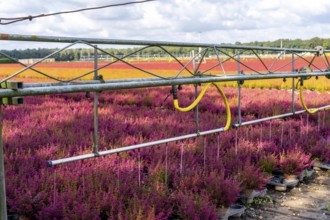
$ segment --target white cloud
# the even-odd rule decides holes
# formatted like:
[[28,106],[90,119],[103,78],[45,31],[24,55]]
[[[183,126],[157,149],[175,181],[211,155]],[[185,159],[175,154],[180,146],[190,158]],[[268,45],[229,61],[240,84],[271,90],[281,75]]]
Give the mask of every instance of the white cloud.
[[[217,43],[225,42],[230,43],[237,41],[246,42],[260,40],[274,40],[280,38],[300,38],[305,39],[317,36],[322,37],[329,37],[330,18],[330,1],[326,0],[243,0],[239,1],[227,0],[159,0],[159,1],[122,7],[110,8],[93,11],[49,17],[35,19],[31,21],[25,21],[9,25],[0,26],[0,33],[83,37],[129,39],[195,42],[199,42],[199,35],[202,42]],[[32,15],[97,6],[125,2],[131,0],[97,0],[93,1],[63,0],[54,1],[50,0],[41,1],[29,0],[0,1],[0,17],[8,17]],[[13,47],[13,43],[6,43],[0,42],[0,47]],[[18,47],[23,45],[15,43]]]

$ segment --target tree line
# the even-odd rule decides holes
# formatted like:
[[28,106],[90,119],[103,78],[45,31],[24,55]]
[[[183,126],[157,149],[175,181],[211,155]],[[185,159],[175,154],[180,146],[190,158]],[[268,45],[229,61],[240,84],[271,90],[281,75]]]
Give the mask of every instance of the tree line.
[[[288,39],[280,39],[273,41],[257,41],[245,43],[237,42],[236,41],[235,45],[259,46],[268,47],[279,47],[281,46],[285,48],[300,48],[309,49],[314,48],[317,46],[322,46],[326,49],[330,49],[330,39],[324,38],[315,37],[307,40],[296,39],[292,40]],[[94,58],[94,48],[75,48],[73,49],[68,49],[57,54],[53,56],[56,61],[70,61],[89,60]],[[60,49],[57,48],[52,49],[44,48],[36,48],[38,49],[10,50],[1,50],[1,52],[6,54],[15,59],[42,58]],[[158,47],[149,47],[133,55],[136,57],[160,57],[169,56],[165,51]],[[176,57],[188,57],[191,55],[191,51],[194,50],[197,54],[198,48],[186,47],[165,47],[165,49]],[[108,48],[103,50],[110,54],[118,57],[122,57],[128,54],[134,53],[142,48],[137,47],[135,48]],[[98,57],[106,59],[112,57],[98,50]],[[16,61],[11,61],[4,57],[0,55],[0,63],[10,62],[14,62]],[[209,55],[215,55],[215,51],[210,50]],[[232,52],[230,50],[226,50],[228,52]]]

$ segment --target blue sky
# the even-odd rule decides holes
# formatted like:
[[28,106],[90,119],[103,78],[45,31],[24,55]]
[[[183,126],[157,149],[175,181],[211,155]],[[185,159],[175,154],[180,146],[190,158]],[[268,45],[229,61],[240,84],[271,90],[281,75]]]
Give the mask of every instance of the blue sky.
[[[191,42],[226,43],[272,40],[283,38],[296,39],[294,38],[308,39],[316,36],[326,38],[330,38],[330,1],[326,0],[236,0],[157,0],[159,1],[122,7],[104,9],[93,11],[35,19],[31,21],[25,21],[9,25],[0,26],[0,33],[35,35],[68,36],[101,38],[151,40]],[[11,17],[32,15],[106,5],[108,4],[126,2],[132,0],[99,0],[89,1],[67,0],[11,0],[0,2],[0,17]],[[29,47],[44,47],[44,44],[39,45],[11,42],[0,42],[0,49],[22,48]]]

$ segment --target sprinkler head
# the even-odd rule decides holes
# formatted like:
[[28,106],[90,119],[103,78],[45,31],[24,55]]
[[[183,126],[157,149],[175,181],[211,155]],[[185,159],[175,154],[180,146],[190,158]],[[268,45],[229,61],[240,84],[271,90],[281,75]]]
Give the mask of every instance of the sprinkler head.
[[[300,69],[298,73],[310,73],[314,71],[308,66],[307,66],[300,68]],[[307,80],[311,78],[311,76],[306,76],[301,78],[304,80]]]
[[323,55],[324,53],[324,48],[321,46],[317,46],[314,48],[316,51],[316,55],[319,56]]

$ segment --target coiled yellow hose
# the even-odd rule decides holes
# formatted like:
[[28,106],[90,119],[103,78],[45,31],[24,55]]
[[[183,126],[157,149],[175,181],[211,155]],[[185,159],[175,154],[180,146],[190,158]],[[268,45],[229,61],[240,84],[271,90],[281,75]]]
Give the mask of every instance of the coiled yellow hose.
[[226,107],[227,121],[225,126],[224,129],[226,131],[230,128],[231,124],[231,112],[229,104],[227,99],[224,93],[220,87],[217,84],[213,83],[208,83],[202,90],[196,99],[192,104],[187,107],[180,107],[178,101],[178,100],[175,96],[173,101],[175,109],[176,109],[182,112],[187,112],[191,110],[196,107],[196,105],[200,102],[206,91],[211,85],[214,85],[217,89],[218,91],[221,95],[224,101],[225,107]]

